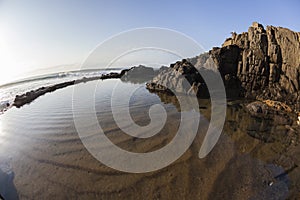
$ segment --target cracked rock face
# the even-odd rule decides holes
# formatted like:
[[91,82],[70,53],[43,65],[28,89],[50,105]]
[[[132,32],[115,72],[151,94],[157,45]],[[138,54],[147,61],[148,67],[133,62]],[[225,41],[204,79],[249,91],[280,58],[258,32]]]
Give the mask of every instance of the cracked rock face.
[[290,104],[293,104],[299,102],[300,70],[300,33],[292,31],[286,28],[269,26],[265,29],[261,24],[253,23],[251,27],[249,27],[248,31],[240,34],[232,33],[232,37],[227,39],[221,48],[215,48],[210,51],[210,53],[223,76],[230,75],[237,78],[237,84],[240,83],[243,89],[239,92],[243,92],[242,96],[256,98],[271,99],[281,101],[285,101]]
[[[188,93],[192,88],[198,96],[207,95],[207,91],[205,83],[197,70],[209,70],[213,71],[218,70],[222,76],[228,97],[241,97],[261,99],[268,99],[285,102],[290,105],[294,105],[299,111],[300,93],[300,33],[292,31],[286,28],[269,26],[265,29],[261,24],[254,22],[248,31],[240,34],[232,33],[232,37],[227,39],[221,47],[215,47],[207,53],[198,56],[190,59],[179,61],[167,68],[161,71],[151,82],[147,84],[148,89],[166,91],[170,88],[177,88],[177,92]],[[189,85],[183,84],[182,78],[188,79]]]

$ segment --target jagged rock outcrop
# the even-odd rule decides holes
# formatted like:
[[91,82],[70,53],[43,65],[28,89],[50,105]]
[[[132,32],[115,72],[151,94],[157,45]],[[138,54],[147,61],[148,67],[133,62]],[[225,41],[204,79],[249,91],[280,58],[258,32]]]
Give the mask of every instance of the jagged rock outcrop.
[[294,104],[300,101],[299,95],[300,75],[300,33],[294,32],[288,29],[280,27],[267,26],[266,31],[261,24],[254,22],[247,32],[239,34],[233,33],[232,37],[227,39],[222,46],[222,48],[214,48],[209,52],[213,59],[217,65],[220,72],[224,77],[229,75],[231,76],[230,80],[235,79],[237,84],[240,84],[242,89],[240,90],[241,96],[255,98],[276,100],[286,102],[289,104]]
[[[160,73],[151,83],[147,84],[148,88],[154,90],[167,90],[161,85],[168,86],[170,85],[175,86],[181,83],[180,76],[191,77],[198,76],[197,71],[189,69],[186,73],[182,71],[185,67],[192,68],[193,64],[197,70],[204,68],[214,70],[218,70],[223,78],[226,91],[228,97],[243,97],[257,99],[269,99],[284,102],[300,111],[300,33],[292,31],[286,28],[269,26],[265,29],[261,24],[254,22],[247,32],[239,34],[233,32],[232,37],[227,39],[221,47],[215,47],[208,53],[176,63],[170,66],[170,69]],[[207,92],[205,89],[198,87],[205,84],[200,77],[193,81],[193,78],[188,78],[189,82],[197,92],[196,94],[201,96],[201,91]],[[184,92],[189,89],[188,88],[182,91]]]

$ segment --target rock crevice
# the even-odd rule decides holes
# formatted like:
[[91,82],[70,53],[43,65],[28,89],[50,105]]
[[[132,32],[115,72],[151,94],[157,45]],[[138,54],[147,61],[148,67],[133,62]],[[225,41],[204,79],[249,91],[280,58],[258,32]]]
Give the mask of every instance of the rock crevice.
[[[235,34],[230,38],[228,38],[222,46],[222,48],[216,48],[210,51],[210,53],[219,67],[221,74],[224,75],[229,74],[237,77],[241,84],[244,94],[241,96],[256,98],[266,98],[280,101],[284,101],[290,104],[298,103],[299,99],[299,90],[300,80],[299,76],[300,66],[300,33],[292,31],[286,28],[269,26],[265,29],[262,25],[255,22],[249,27],[248,31],[240,34]],[[226,54],[226,50],[230,52]],[[221,61],[217,60],[221,57]],[[236,50],[239,55],[236,55]]]

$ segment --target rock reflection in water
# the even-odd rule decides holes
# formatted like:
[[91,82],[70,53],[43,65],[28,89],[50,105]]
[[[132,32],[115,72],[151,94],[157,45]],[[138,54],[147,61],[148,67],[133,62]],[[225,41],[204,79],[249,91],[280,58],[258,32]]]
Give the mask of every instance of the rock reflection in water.
[[[226,121],[224,127],[224,133],[221,137],[218,145],[224,144],[224,152],[230,152],[225,148],[228,144],[224,141],[233,142],[239,156],[235,157],[224,169],[216,181],[210,197],[215,199],[220,194],[224,198],[225,193],[221,194],[219,193],[222,184],[227,185],[236,185],[230,182],[230,180],[235,180],[237,170],[239,169],[245,173],[244,164],[250,165],[250,161],[254,165],[256,170],[260,171],[252,174],[262,173],[263,170],[258,168],[261,164],[269,173],[271,179],[265,178],[262,184],[265,187],[259,187],[260,183],[254,181],[252,188],[256,188],[249,197],[251,199],[269,199],[274,197],[278,197],[278,199],[284,199],[288,196],[290,180],[287,174],[293,170],[298,166],[289,164],[279,161],[275,162],[278,157],[278,153],[283,151],[289,138],[288,129],[283,124],[287,122],[277,116],[272,119],[260,119],[252,116],[244,109],[243,102],[239,101],[233,101],[228,103]],[[153,92],[159,97],[162,102],[175,105],[179,112],[181,110],[178,99],[174,96],[161,92]],[[209,119],[211,111],[209,99],[198,99],[199,103],[199,109],[202,115],[207,119]],[[232,189],[232,193],[228,192],[228,194],[232,194],[236,188],[236,186],[228,187],[228,190]],[[241,190],[245,190],[242,188],[247,188],[247,185],[241,185]],[[253,177],[254,180],[259,181],[264,178],[259,179]],[[246,177],[250,176],[244,174],[240,176]],[[186,96],[185,100],[188,102],[189,98]],[[208,156],[212,159],[213,153]],[[292,123],[290,119],[288,119],[288,123]],[[263,146],[269,144],[273,146]],[[220,146],[215,148],[220,149]],[[284,167],[280,166],[282,163]],[[241,182],[247,182],[246,180]]]
[[[293,121],[291,116],[285,115],[273,115],[266,118],[253,117],[249,113],[245,108],[245,101],[236,100],[228,102],[226,119],[224,127],[224,132],[234,138],[238,136],[248,137],[249,136],[258,140],[264,143],[272,143],[276,142],[287,143],[291,142],[291,140],[295,139],[296,135],[292,133],[294,131],[291,127],[295,122]],[[182,111],[178,100],[176,96],[168,94],[161,92],[150,92],[157,95],[163,103],[168,104],[172,104],[176,107],[178,111]],[[209,120],[211,112],[211,106],[210,99],[198,99],[199,106],[199,110],[204,117]],[[185,104],[189,104],[190,96],[181,96],[180,98],[184,99]]]

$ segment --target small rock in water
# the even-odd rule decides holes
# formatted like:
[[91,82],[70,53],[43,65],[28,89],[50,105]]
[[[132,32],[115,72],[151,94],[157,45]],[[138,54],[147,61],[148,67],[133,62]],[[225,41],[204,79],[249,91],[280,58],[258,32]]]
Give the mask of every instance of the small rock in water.
[[272,186],[273,184],[272,180],[270,183],[269,181],[269,186]]
[[3,112],[7,110],[10,105],[10,102],[7,100],[0,103],[0,112]]

